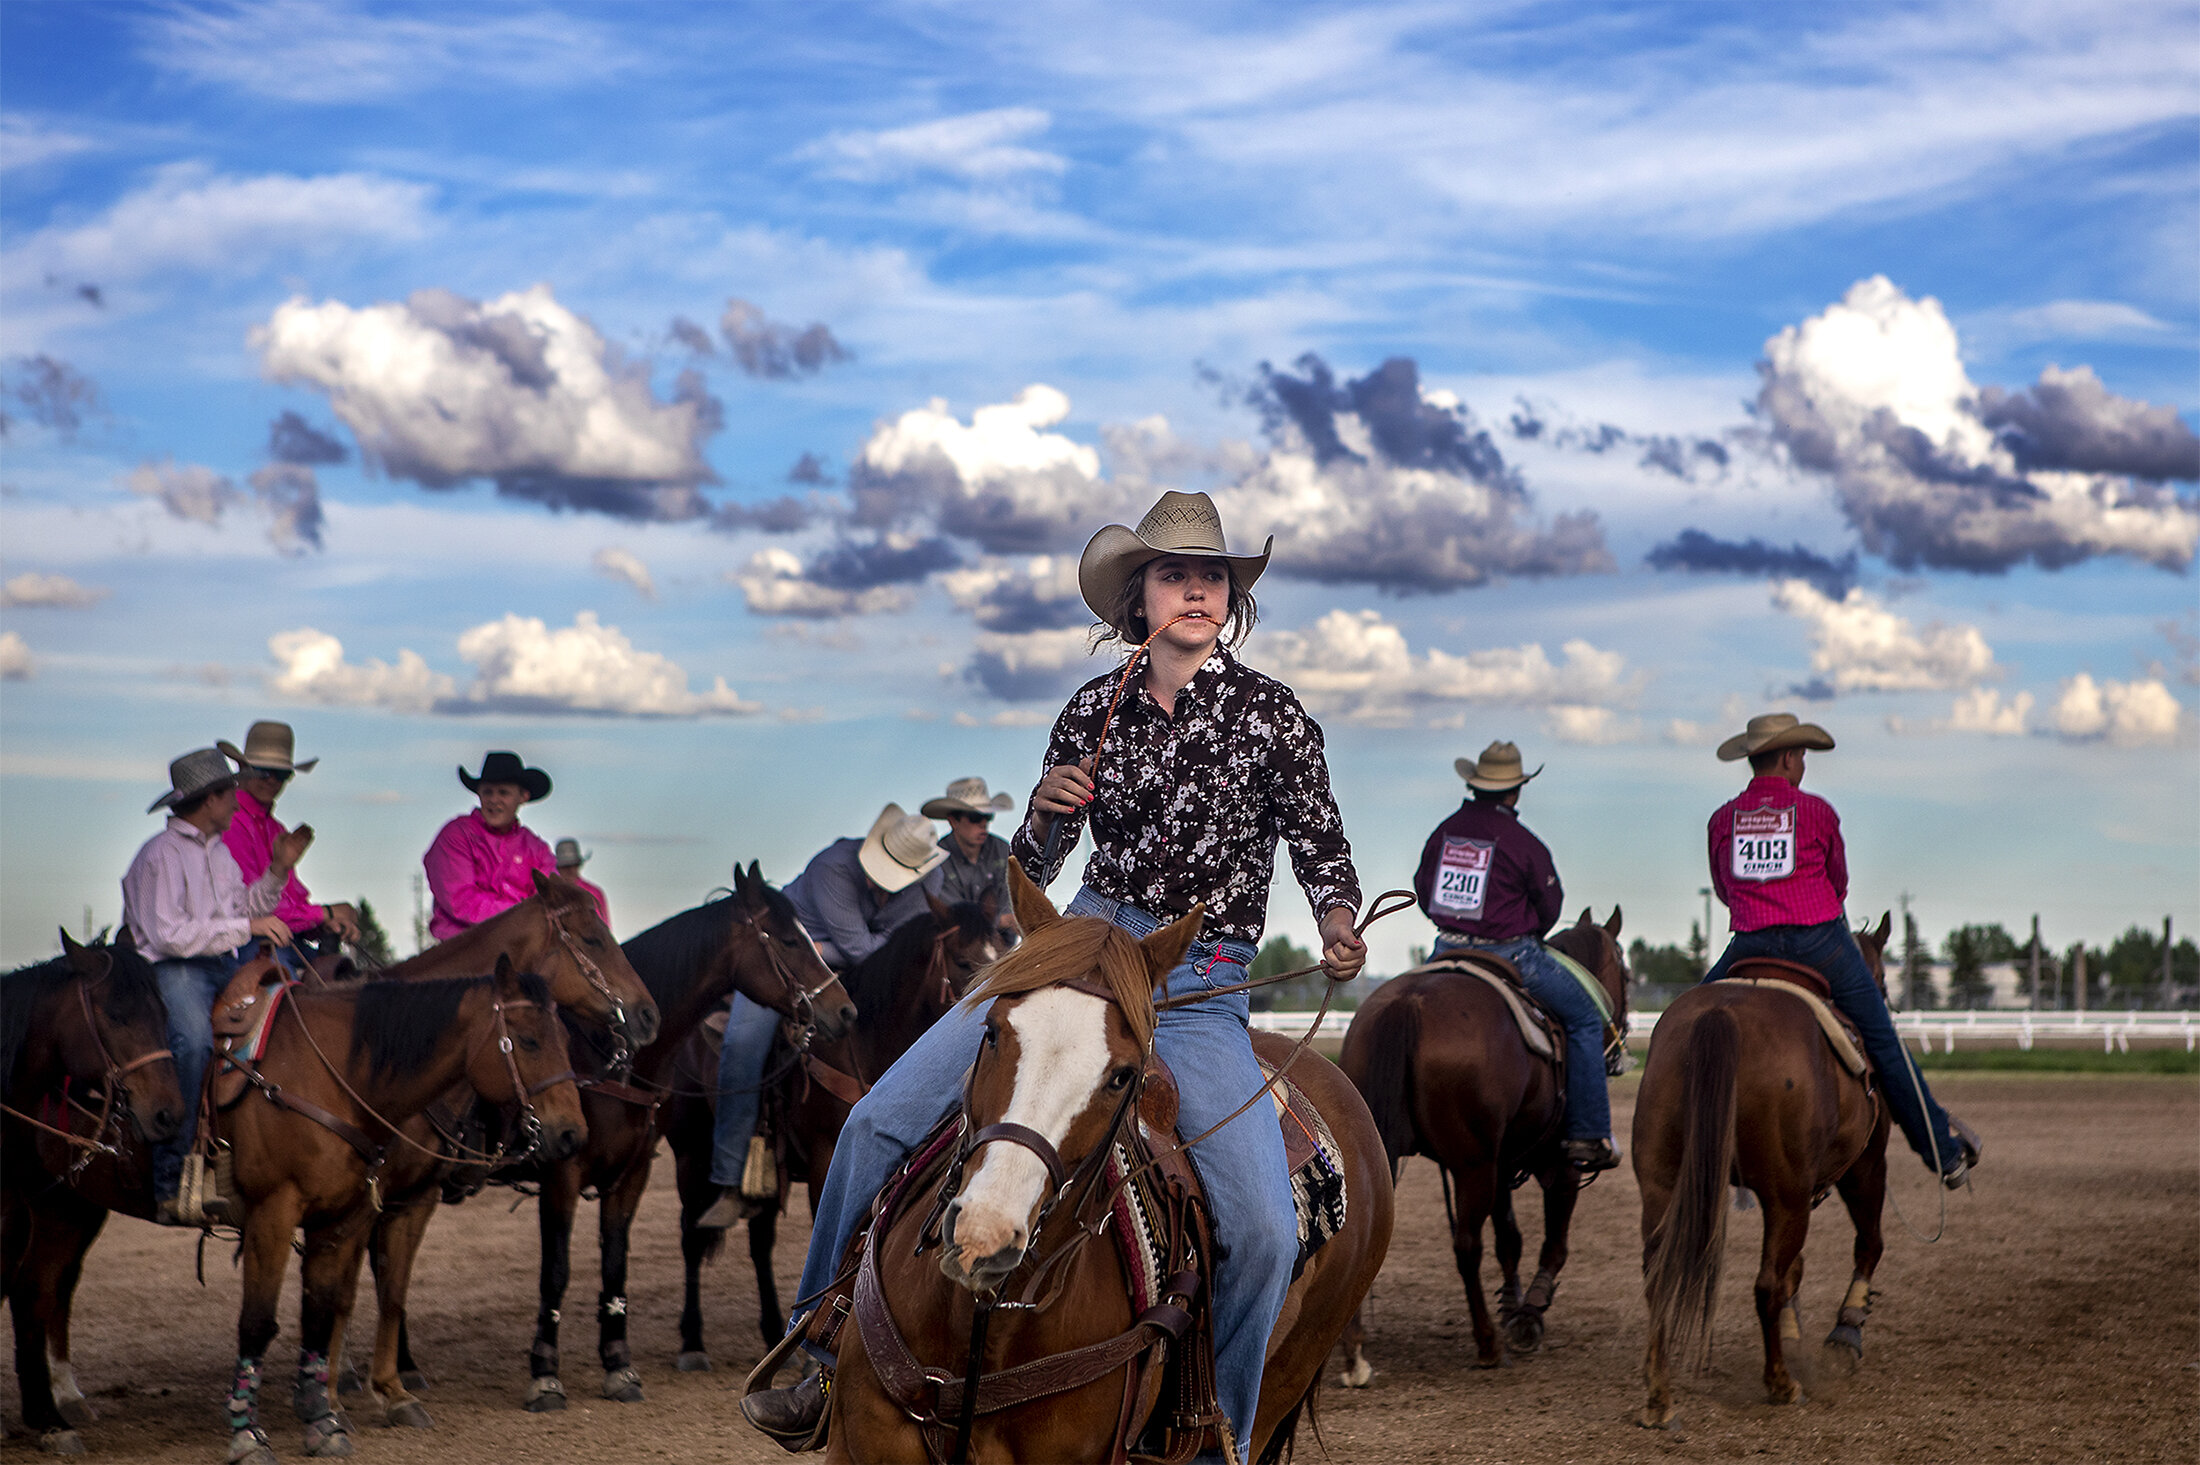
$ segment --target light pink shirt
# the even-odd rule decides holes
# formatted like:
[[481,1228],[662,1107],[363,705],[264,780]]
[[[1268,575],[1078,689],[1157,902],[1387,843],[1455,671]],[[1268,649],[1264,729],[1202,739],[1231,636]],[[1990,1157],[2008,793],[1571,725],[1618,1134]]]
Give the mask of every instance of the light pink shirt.
[[517,822],[502,832],[491,831],[477,809],[446,823],[424,857],[426,876],[434,900],[429,932],[438,940],[445,940],[533,896],[531,870],[556,875],[553,850],[538,836]]
[[122,881],[124,919],[141,954],[152,961],[226,954],[245,944],[250,937],[249,920],[275,911],[283,887],[271,868],[247,887],[238,864],[219,836],[204,833],[185,819],[170,816],[164,828],[139,849]]
[[[236,814],[222,838],[246,882],[255,880],[271,866],[274,843],[289,831],[249,792],[239,788]],[[285,882],[275,913],[293,932],[304,932],[322,924],[326,918],[325,908],[311,900],[307,891],[292,870]]]

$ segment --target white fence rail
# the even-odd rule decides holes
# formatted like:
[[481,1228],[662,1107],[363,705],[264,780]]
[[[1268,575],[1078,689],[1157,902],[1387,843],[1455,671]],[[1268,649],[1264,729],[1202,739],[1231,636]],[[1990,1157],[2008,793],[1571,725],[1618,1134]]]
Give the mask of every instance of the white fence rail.
[[[2031,1012],[2018,1010],[1899,1011],[1893,1014],[1898,1034],[1923,1051],[1955,1052],[1959,1041],[1969,1046],[2033,1048],[2040,1041],[2060,1043],[2100,1041],[2103,1051],[2129,1051],[2134,1041],[2155,1045],[2180,1041],[2187,1052],[2200,1045],[2200,1015],[2192,1012],[2133,1011],[2118,1013]],[[1313,1013],[1276,1011],[1251,1014],[1253,1028],[1295,1034],[1303,1032]],[[1351,1023],[1351,1012],[1327,1014],[1316,1037],[1341,1040]],[[1647,1040],[1660,1014],[1655,1012],[1630,1013],[1630,1038],[1638,1043]]]

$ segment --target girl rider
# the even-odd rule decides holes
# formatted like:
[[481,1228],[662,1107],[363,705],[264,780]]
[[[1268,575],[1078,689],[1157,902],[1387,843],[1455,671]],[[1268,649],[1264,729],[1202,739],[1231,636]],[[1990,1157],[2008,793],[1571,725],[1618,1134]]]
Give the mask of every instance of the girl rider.
[[[1096,848],[1066,915],[1100,917],[1141,938],[1204,903],[1203,935],[1156,993],[1176,997],[1242,982],[1263,933],[1276,841],[1288,841],[1294,870],[1319,920],[1325,967],[1340,980],[1358,974],[1367,953],[1352,927],[1361,896],[1326,766],[1322,733],[1287,686],[1247,668],[1232,654],[1256,619],[1251,589],[1269,556],[1227,554],[1219,515],[1207,495],[1167,492],[1134,530],[1111,524],[1090,541],[1079,564],[1080,591],[1101,623],[1097,637],[1135,648],[1160,626],[1136,686],[1117,710],[1096,769],[1093,754],[1121,673],[1105,673],[1078,690],[1053,726],[1045,772],[1011,848],[1041,886],[1058,872],[1044,857],[1057,819],[1071,821],[1054,850],[1068,850],[1088,819]],[[1218,1131],[1195,1150],[1225,1257],[1213,1281],[1217,1394],[1234,1427],[1239,1459],[1248,1458],[1267,1343],[1289,1284],[1298,1241],[1281,1135],[1264,1103]],[[954,1104],[981,1033],[983,1013],[960,1006],[920,1039],[852,1111],[824,1187],[800,1290],[806,1298],[826,1288],[881,1184]],[[1249,1043],[1247,994],[1236,993],[1161,1013],[1153,1042],[1179,1078],[1181,1133],[1197,1134],[1241,1104],[1265,1082]],[[822,1379],[816,1374],[796,1386],[745,1398],[744,1414],[792,1450],[806,1447],[826,1404]]]

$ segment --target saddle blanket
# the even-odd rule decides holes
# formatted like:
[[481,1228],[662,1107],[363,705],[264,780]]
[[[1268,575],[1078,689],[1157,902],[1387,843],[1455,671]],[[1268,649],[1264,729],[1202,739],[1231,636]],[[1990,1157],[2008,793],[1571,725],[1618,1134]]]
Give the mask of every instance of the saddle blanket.
[[[1759,976],[1731,975],[1721,979],[1721,984],[1734,983],[1784,992],[1807,1004],[1810,1008],[1835,1055],[1845,1068],[1860,1079],[1868,1079],[1871,1067],[1858,1047],[1849,1025],[1825,1000],[1799,982],[1776,974],[1758,966]],[[1738,973],[1751,969],[1737,964]]]
[[278,967],[264,976],[241,972],[222,993],[210,1015],[218,1060],[212,1080],[216,1104],[225,1108],[239,1097],[246,1085],[244,1066],[257,1064],[263,1056],[274,1016],[293,985]]

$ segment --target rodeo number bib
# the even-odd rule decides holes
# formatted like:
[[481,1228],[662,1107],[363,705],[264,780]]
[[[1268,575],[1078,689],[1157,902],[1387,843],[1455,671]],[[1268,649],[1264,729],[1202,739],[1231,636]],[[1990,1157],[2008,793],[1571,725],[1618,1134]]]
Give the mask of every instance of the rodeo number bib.
[[1735,812],[1732,836],[1732,873],[1735,879],[1763,882],[1785,878],[1795,874],[1795,808],[1790,806],[1739,810]]
[[1432,894],[1434,907],[1448,915],[1477,920],[1483,913],[1488,877],[1494,852],[1494,842],[1446,836]]

